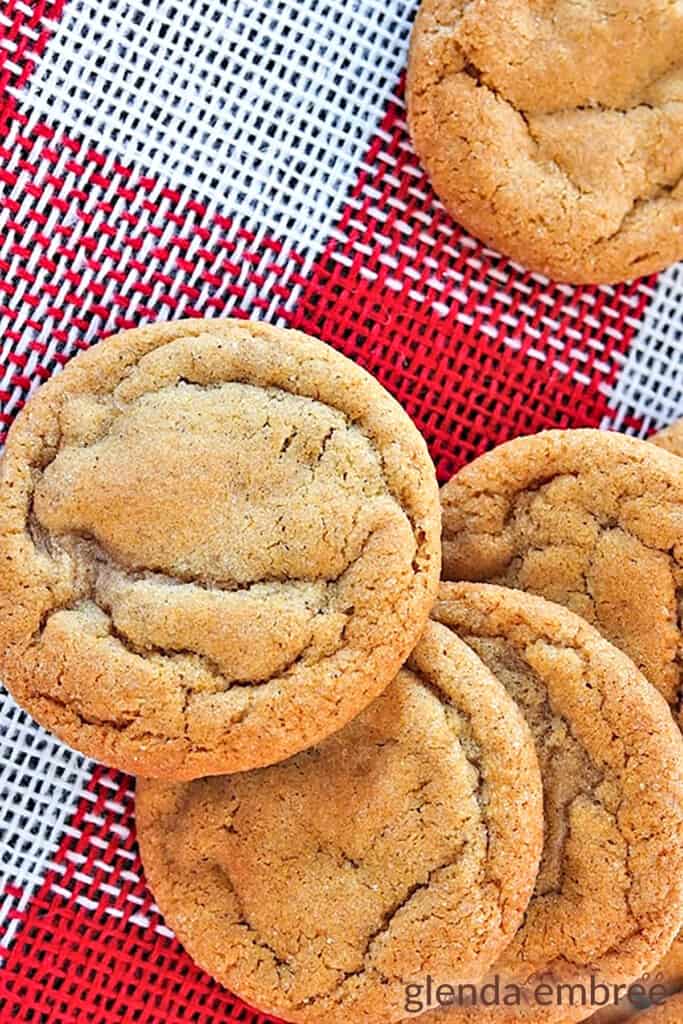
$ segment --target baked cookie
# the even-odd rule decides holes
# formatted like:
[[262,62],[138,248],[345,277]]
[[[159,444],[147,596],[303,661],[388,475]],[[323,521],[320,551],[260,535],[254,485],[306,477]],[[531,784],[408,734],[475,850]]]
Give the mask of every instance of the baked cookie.
[[663,1004],[653,1007],[634,1017],[638,1024],[683,1024],[683,993],[680,993],[666,1000]]
[[681,419],[647,439],[653,443],[679,456],[683,456],[683,419]]
[[[670,951],[659,966],[650,972],[650,978],[664,985],[671,993],[683,989],[683,931],[674,943]],[[647,440],[679,456],[683,456],[683,419],[679,419]],[[610,1007],[596,1014],[591,1020],[599,1024],[619,1024],[634,1017],[631,1003],[625,1002],[616,1007]],[[683,1024],[683,1012],[679,1016]],[[683,724],[683,719],[678,718]]]
[[649,443],[607,431],[587,430],[555,430],[513,440],[478,458],[455,475],[442,490],[444,577],[493,582],[532,592],[564,605],[596,625],[608,638],[628,654],[678,713],[681,709],[683,639],[679,620],[683,578],[683,463],[677,457]]
[[[651,973],[652,978],[665,986],[670,993],[678,992],[683,990],[683,932],[680,932],[668,953],[661,962]],[[683,1024],[683,1015],[681,1019]]]
[[407,84],[408,120],[415,148],[446,208],[472,233],[529,268],[558,279],[577,283],[619,281],[652,272],[683,258],[683,9],[664,0],[587,0],[579,5],[566,0],[422,0],[412,37]]
[[591,1023],[611,1019],[617,1020],[632,1021],[636,1024],[683,1024],[683,993],[679,993],[654,1006],[642,1011],[634,1010],[630,1015],[623,1017],[607,1018],[600,1014],[590,1018]]
[[420,1020],[427,1024],[479,1024],[515,1020],[545,1024],[560,1020],[583,1020],[591,1011],[584,1006],[571,1008],[568,990],[558,985],[588,985],[591,975],[609,985],[633,982],[668,949],[683,916],[683,742],[663,700],[629,660],[592,627],[564,608],[519,591],[482,584],[444,584],[432,616],[455,631],[475,651],[518,702],[535,737],[545,793],[545,845],[535,891],[520,930],[491,971],[500,978],[501,1002],[515,984],[521,993],[520,1005],[488,1007],[480,1003],[430,1012]]
[[633,1024],[683,1024],[683,993],[680,992],[662,1001],[658,998],[657,1003],[645,1009],[639,1009],[630,1004],[621,1004],[616,1008],[607,1008],[590,1017],[590,1024],[614,1024],[624,1022],[633,1022]]
[[[671,948],[659,965],[650,970],[642,980],[644,988],[648,991],[654,986],[660,987],[658,993],[663,989],[670,995],[683,991],[683,933],[679,933]],[[625,998],[616,1005],[608,1006],[594,1014],[590,1019],[592,1024],[619,1024],[634,1019],[638,1015],[638,1008],[634,1006],[634,999]],[[683,1024],[683,1014],[679,1023]]]
[[11,691],[37,720],[82,752],[130,772],[177,779],[245,769],[286,758],[343,726],[390,683],[424,628],[438,584],[440,515],[435,474],[424,441],[403,410],[370,375],[321,342],[295,332],[244,322],[187,320],[125,332],[80,355],[33,397],[10,431],[0,476],[0,668]]
[[532,892],[542,846],[542,788],[533,740],[515,703],[477,657],[450,630],[430,622],[408,665],[384,694],[340,732],[286,762],[257,771],[179,784],[138,780],[136,816],[139,842],[148,882],[167,921],[199,964],[251,1004],[292,1021],[378,1024],[403,1016],[407,982],[429,973],[436,978],[478,980],[516,932]]

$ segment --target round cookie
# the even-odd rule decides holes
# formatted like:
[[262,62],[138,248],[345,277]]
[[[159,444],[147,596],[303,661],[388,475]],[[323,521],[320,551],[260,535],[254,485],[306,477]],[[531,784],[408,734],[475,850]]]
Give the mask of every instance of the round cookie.
[[542,788],[533,740],[517,706],[473,652],[448,629],[431,622],[408,663],[385,693],[342,731],[288,761],[256,771],[177,784],[139,779],[136,812],[138,836],[147,879],[165,918],[200,965],[251,1004],[292,1021],[384,1022],[403,1017],[407,983],[417,978],[478,980],[514,935],[533,891],[542,845]]
[[680,621],[683,584],[683,461],[649,443],[604,430],[556,430],[513,440],[483,455],[457,473],[442,490],[444,577],[450,579],[488,581],[532,592],[564,605],[596,625],[604,635],[628,654],[678,714],[681,710],[681,659],[683,644]]
[[614,282],[657,271],[683,257],[683,78],[680,58],[683,51],[683,10],[663,0],[587,0],[579,6],[567,0],[545,5],[532,0],[422,0],[412,36],[407,83],[408,119],[414,146],[446,208],[473,234],[533,270],[570,282]]
[[[518,702],[535,737],[545,794],[545,846],[535,890],[520,930],[494,966],[489,979],[500,978],[501,1005],[493,1007],[479,1003],[426,1013],[423,1024],[502,1024],[514,1019],[535,1024],[584,1019],[591,1011],[581,1006],[572,1009],[565,985],[588,985],[592,974],[607,985],[629,984],[666,951],[683,916],[683,743],[664,702],[633,664],[587,623],[560,606],[521,592],[484,584],[444,584],[432,616],[453,630],[476,652]],[[522,996],[513,1011],[502,1002],[514,984]]]
[[326,345],[299,333],[240,321],[187,320],[125,332],[80,355],[33,397],[10,430],[0,474],[0,670],[16,699],[41,723],[82,752],[130,772],[177,779],[246,769],[283,759],[341,728],[389,684],[422,632],[438,585],[440,512],[435,474],[424,441],[404,411],[371,376]]
[[680,419],[647,439],[651,442],[666,449],[676,455],[683,456],[683,419]]

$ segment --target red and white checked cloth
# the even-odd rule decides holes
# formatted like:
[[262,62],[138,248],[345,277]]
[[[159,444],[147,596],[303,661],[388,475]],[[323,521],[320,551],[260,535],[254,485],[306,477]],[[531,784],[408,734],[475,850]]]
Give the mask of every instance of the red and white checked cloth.
[[[318,335],[368,368],[394,393],[425,433],[442,479],[484,448],[519,434],[553,426],[608,426],[643,434],[683,414],[683,269],[633,284],[598,288],[559,286],[524,271],[469,237],[445,214],[416,161],[405,128],[402,79],[415,0],[57,0],[3,0],[0,16],[0,421],[1,437],[31,391],[79,350],[118,329],[157,319],[225,315],[264,318]],[[132,780],[71,752],[32,722],[4,692],[0,697],[0,1021],[167,1024],[266,1021],[195,968],[161,918],[144,885],[134,837]]]

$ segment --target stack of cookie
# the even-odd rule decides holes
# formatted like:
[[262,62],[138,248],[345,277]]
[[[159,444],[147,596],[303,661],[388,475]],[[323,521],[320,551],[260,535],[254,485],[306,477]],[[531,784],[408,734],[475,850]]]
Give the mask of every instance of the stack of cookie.
[[[491,451],[460,471],[442,490],[444,578],[470,581],[443,585],[461,597],[474,591],[493,593],[491,584],[535,594],[555,603],[557,617],[583,618],[628,656],[669,705],[673,719],[683,728],[683,680],[681,676],[681,588],[683,584],[683,462],[683,421],[654,438],[658,447],[615,434],[587,430],[550,432],[517,440]],[[633,1004],[658,1002],[665,994],[683,990],[683,938],[681,934],[661,963],[652,954],[639,992],[595,1016],[603,1024],[639,1018]],[[641,1019],[681,1021],[680,1001],[672,1000],[666,1009],[655,1006]],[[621,957],[627,947],[615,932],[612,954]],[[539,743],[548,814],[548,773]],[[650,791],[647,782],[642,795],[642,812],[645,816]],[[665,865],[655,868],[657,878],[666,879]],[[676,800],[680,806],[681,790],[678,782]],[[632,896],[628,896],[629,913],[633,911]]]
[[[197,962],[250,1003],[292,1021],[392,1024],[419,1012],[431,1023],[579,1021],[663,959],[683,922],[683,742],[673,717],[681,712],[679,593],[683,580],[683,464],[676,455],[647,443],[596,431],[552,432],[506,444],[460,471],[439,497],[433,465],[414,424],[373,378],[320,342],[296,333],[244,322],[194,320],[126,332],[79,356],[31,400],[10,431],[0,481],[0,667],[15,696],[42,724],[85,753],[138,775],[137,831],[147,876],[163,913]],[[442,506],[444,575],[440,586]]]

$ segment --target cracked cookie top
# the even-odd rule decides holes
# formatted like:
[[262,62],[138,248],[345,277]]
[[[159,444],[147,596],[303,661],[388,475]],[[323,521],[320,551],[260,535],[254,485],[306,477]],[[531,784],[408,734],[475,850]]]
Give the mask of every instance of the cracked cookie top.
[[513,701],[473,652],[448,629],[430,622],[409,662],[385,693],[342,731],[284,763],[247,773],[177,784],[139,779],[135,804],[138,836],[147,878],[164,917],[199,964],[258,1009],[296,1021],[381,1024],[402,1017],[409,980],[477,981],[514,935],[533,889],[542,845],[542,788],[532,737]]
[[245,769],[285,758],[342,726],[390,683],[424,627],[439,575],[439,508],[435,475],[424,442],[406,414],[373,378],[326,345],[300,334],[245,322],[193,320],[124,332],[78,357],[31,400],[10,431],[0,476],[0,667],[11,690],[38,720],[81,751],[126,770],[175,779]]
[[647,442],[606,431],[570,430],[546,432],[513,440],[485,454],[458,472],[442,489],[444,577],[453,580],[489,581],[539,594],[583,616],[626,653],[664,695],[682,724],[683,636],[681,622],[683,595],[683,461]]
[[[443,584],[431,617],[452,629],[473,649],[518,703],[535,738],[544,789],[545,842],[536,888],[520,929],[491,971],[505,984],[519,986],[523,999],[512,1015],[527,1024],[583,1019],[590,1010],[578,1005],[572,1016],[566,985],[588,985],[591,974],[610,986],[634,981],[669,948],[683,913],[683,742],[664,701],[631,662],[582,619],[562,607],[520,591],[484,584]],[[487,1009],[481,1002],[475,1007],[452,1007],[423,1016],[424,1024],[501,1024],[511,1019],[505,1005]],[[542,991],[535,1002],[534,989],[543,982],[552,987],[550,1000]]]
[[414,144],[443,203],[469,231],[531,269],[574,283],[624,280],[658,270],[683,257],[683,8],[666,0],[552,0],[422,0],[412,37],[407,90],[409,121]]

